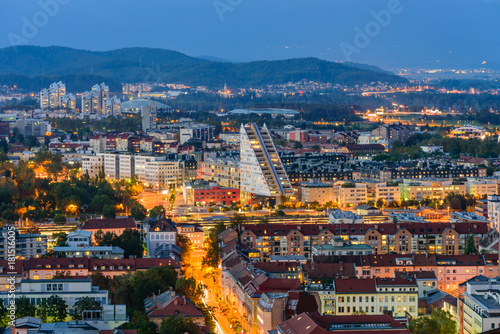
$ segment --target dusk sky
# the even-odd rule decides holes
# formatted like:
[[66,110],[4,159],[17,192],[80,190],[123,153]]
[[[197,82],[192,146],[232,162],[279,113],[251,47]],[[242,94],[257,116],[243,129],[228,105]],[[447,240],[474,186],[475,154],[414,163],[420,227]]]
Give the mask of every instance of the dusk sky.
[[[59,8],[52,17],[44,14],[38,0],[0,0],[0,47],[10,46],[13,36],[19,36],[30,45],[55,45],[94,50],[103,50],[139,46],[172,49],[196,56],[209,56],[235,61],[305,57],[309,56],[338,61],[346,60],[377,65],[387,68],[409,66],[441,67],[452,66],[477,66],[484,60],[488,64],[499,63],[500,49],[499,20],[500,0],[345,0],[162,0],[42,0],[41,2],[60,2]],[[367,42],[355,44],[356,27],[364,31],[367,25],[376,22],[371,12],[386,10],[396,2],[401,2],[384,26],[370,25],[375,29]],[[23,35],[23,26],[34,21],[34,16],[41,20],[38,31],[28,36]],[[341,45],[354,47],[356,51],[349,54],[341,51]]]

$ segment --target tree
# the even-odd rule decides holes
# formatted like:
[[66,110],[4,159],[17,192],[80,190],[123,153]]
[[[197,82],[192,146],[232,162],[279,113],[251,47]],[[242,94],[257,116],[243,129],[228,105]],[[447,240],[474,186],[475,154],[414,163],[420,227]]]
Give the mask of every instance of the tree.
[[197,283],[193,277],[186,278],[188,279],[182,278],[178,278],[175,287],[176,292],[181,295],[184,295],[194,302],[198,304],[204,296],[205,292],[205,287],[202,283]]
[[47,301],[48,305],[48,316],[52,318],[55,322],[60,322],[64,321],[68,314],[66,302],[60,297],[56,295],[53,295],[49,297]]
[[244,215],[237,213],[235,213],[231,216],[230,221],[230,226],[238,231],[241,224],[245,224],[247,221],[247,217]]
[[102,310],[102,306],[101,303],[90,297],[81,297],[76,300],[74,307],[73,320],[82,320],[82,316],[84,311],[95,310]]
[[475,237],[471,234],[467,236],[466,242],[466,246],[464,252],[465,255],[478,254],[478,251],[475,245],[474,238]]
[[132,216],[135,220],[141,221],[145,219],[146,217],[147,211],[144,207],[144,206],[139,203],[135,202],[130,211]]
[[207,254],[202,260],[202,266],[205,267],[217,268],[219,263],[220,255],[220,250],[221,252],[218,236],[218,227],[211,229],[208,237],[205,243],[204,247],[207,253]]
[[121,235],[117,237],[112,241],[112,245],[121,247],[124,251],[124,257],[127,258],[132,254],[138,258],[142,258],[144,250],[143,245],[141,241],[140,233],[138,230],[130,229],[125,229]]
[[112,283],[112,279],[103,275],[101,272],[94,272],[91,274],[92,284],[94,286],[98,286],[100,290],[111,290]]
[[303,147],[302,143],[298,141],[295,141],[294,144],[294,149],[302,149]]
[[54,222],[57,224],[65,224],[66,222],[66,216],[65,216],[62,214],[59,213],[54,216]]
[[10,319],[7,317],[9,312],[8,311],[6,307],[5,307],[3,303],[0,303],[0,328],[4,328],[8,327],[8,323]]
[[16,300],[16,318],[21,318],[29,316],[34,317],[35,317],[36,313],[36,308],[34,305],[30,304],[30,302],[28,298],[23,296]]
[[164,207],[161,205],[160,205],[152,208],[149,212],[149,217],[153,218],[161,215],[165,215],[166,211]]
[[58,232],[60,233],[55,233],[54,232],[53,237],[56,241],[56,247],[67,246],[67,233],[63,232]]
[[127,309],[133,314],[134,311],[144,311],[144,305],[143,300],[151,296],[151,292],[162,291],[166,291],[175,285],[177,278],[177,274],[175,270],[172,266],[167,266],[165,267],[154,267],[145,271],[136,271],[133,275],[129,274],[114,277],[111,290],[113,291],[114,304],[123,304],[127,305]]
[[379,198],[377,201],[377,207],[378,209],[382,209],[386,206],[386,202],[383,198]]
[[130,322],[121,326],[124,329],[137,329],[138,334],[157,334],[158,330],[158,326],[154,322],[150,322],[145,312],[135,311]]
[[178,316],[171,316],[164,319],[163,320],[160,327],[159,334],[183,334],[187,333],[192,334],[199,334],[199,327],[190,319],[186,317]]
[[46,298],[42,298],[41,302],[40,303],[36,308],[36,313],[37,317],[41,319],[43,323],[46,323],[48,319],[49,306]]
[[69,271],[66,272],[62,271],[56,271],[55,276],[54,274],[53,279],[61,279],[70,278],[71,276],[71,272]]
[[107,204],[103,206],[102,212],[104,217],[107,218],[115,218],[116,216],[115,208],[113,205]]
[[450,313],[441,309],[435,309],[429,317],[424,317],[414,318],[410,323],[408,329],[414,334],[456,334],[456,322],[452,318]]

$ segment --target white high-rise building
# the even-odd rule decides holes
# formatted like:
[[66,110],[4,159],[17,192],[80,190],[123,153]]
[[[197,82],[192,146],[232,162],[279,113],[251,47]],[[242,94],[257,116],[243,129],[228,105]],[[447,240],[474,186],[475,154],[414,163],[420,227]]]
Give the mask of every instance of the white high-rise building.
[[40,93],[40,107],[43,109],[48,109],[67,108],[76,111],[76,97],[72,94],[66,94],[66,88],[65,84],[60,81],[56,83],[52,83],[48,89],[43,89]]
[[295,193],[289,180],[266,125],[260,128],[254,123],[245,125],[242,124],[240,132],[240,164],[241,190],[248,193],[264,196],[276,197],[279,202],[286,196],[291,196]]
[[157,103],[155,102],[150,102],[149,105],[143,106],[141,107],[142,123],[142,129],[145,133],[148,130],[152,129],[156,129],[157,115],[158,114],[157,109]]
[[109,87],[103,83],[99,85],[94,85],[91,90],[92,91],[87,91],[82,94],[82,113],[90,114],[107,114],[106,106],[106,102],[109,98]]
[[157,188],[175,188],[179,186],[183,183],[184,173],[183,164],[179,161],[167,161],[165,156],[141,155],[110,153],[99,153],[95,155],[86,155],[82,156],[82,174],[88,173],[91,177],[96,176],[102,169],[106,178],[115,180],[126,179],[130,179],[135,175],[139,181],[140,181]]
[[76,112],[76,96],[71,93],[61,97],[61,105],[60,103],[61,108],[64,108],[69,110],[73,112]]
[[487,198],[487,202],[488,218],[491,222],[491,228],[492,228],[498,231],[500,226],[500,196],[498,195],[488,195]]
[[114,97],[108,98],[104,101],[105,109],[104,113],[109,116],[113,116],[120,115],[121,113],[121,102],[116,96],[112,96]]

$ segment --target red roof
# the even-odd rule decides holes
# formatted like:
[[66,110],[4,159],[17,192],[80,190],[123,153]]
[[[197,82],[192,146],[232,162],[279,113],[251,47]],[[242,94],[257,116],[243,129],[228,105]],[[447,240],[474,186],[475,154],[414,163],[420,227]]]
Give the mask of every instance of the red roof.
[[[280,331],[289,334],[316,334],[339,333],[369,334],[380,333],[403,334],[411,334],[402,325],[388,315],[340,315],[336,316],[330,315],[321,315],[317,312],[309,313],[304,312],[278,325]],[[347,328],[342,328],[342,324],[350,325],[353,324],[374,324],[373,328],[359,329]],[[338,328],[332,327],[333,324],[340,325]]]
[[205,317],[205,314],[199,309],[191,303],[184,297],[177,296],[174,298],[169,300],[166,304],[162,305],[156,305],[151,308],[148,314],[148,317],[163,317],[174,316],[179,315],[185,317]]
[[288,235],[291,231],[296,230],[304,235],[318,235],[324,229],[330,230],[335,235],[347,234],[352,235],[365,235],[369,230],[373,229],[384,235],[395,235],[399,229],[405,229],[414,234],[442,234],[447,228],[452,228],[460,234],[484,234],[488,232],[488,222],[475,222],[473,223],[393,223],[371,224],[327,224],[323,225],[301,224],[246,224],[242,227],[243,231],[251,231],[257,236],[279,236]]
[[303,265],[303,271],[306,272],[309,279],[333,278],[350,277],[356,277],[356,272],[355,267],[353,263],[346,263],[342,264],[334,263],[307,263]]
[[0,275],[11,275],[11,273],[15,273],[12,275],[22,275],[23,273],[23,269],[24,263],[22,260],[18,260],[14,261],[14,269],[12,270],[9,266],[9,264],[7,260],[0,260]]
[[50,265],[50,269],[68,269],[89,269],[89,260],[87,257],[77,258],[70,258],[52,257],[49,258],[32,258],[24,260],[23,265],[25,271],[48,268],[46,267]]
[[398,277],[394,278],[376,278],[376,285],[379,286],[417,286],[416,280],[412,278],[407,278]]
[[337,279],[334,281],[335,287],[337,293],[367,293],[376,292],[375,280],[371,278],[367,279],[363,279],[351,278],[347,279]]
[[296,268],[300,267],[300,263],[298,262],[258,262],[253,264],[254,267],[258,269],[262,270],[267,273],[272,273],[293,272],[295,268],[295,272],[297,272]]
[[136,223],[134,219],[130,217],[125,218],[119,218],[97,219],[91,219],[83,223],[82,228],[84,230],[96,230],[103,229],[101,230],[110,229],[125,229],[129,228],[133,229],[137,229]]
[[395,272],[394,273],[395,277],[406,277],[404,276],[414,277],[418,280],[419,279],[428,279],[426,280],[433,279],[437,279],[436,275],[434,271],[411,271],[405,272],[401,271],[397,271]]

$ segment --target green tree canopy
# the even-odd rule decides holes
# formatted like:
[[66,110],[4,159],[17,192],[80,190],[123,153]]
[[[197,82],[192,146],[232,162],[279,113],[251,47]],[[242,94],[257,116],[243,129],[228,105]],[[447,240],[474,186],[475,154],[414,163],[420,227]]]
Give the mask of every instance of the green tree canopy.
[[82,317],[83,311],[96,310],[102,310],[102,306],[100,302],[97,301],[93,298],[85,296],[86,297],[81,297],[77,299],[74,305],[74,312],[72,316],[73,320],[82,320]]
[[144,220],[146,217],[147,211],[144,206],[139,203],[135,202],[137,203],[134,203],[130,211],[131,214],[134,219],[140,221]]
[[179,316],[172,316],[164,319],[163,320],[160,327],[159,334],[183,334],[187,333],[192,334],[199,334],[199,327],[190,318]]
[[441,309],[435,309],[430,316],[424,316],[413,319],[410,324],[408,328],[413,334],[455,334],[457,324],[452,318],[450,313]]

